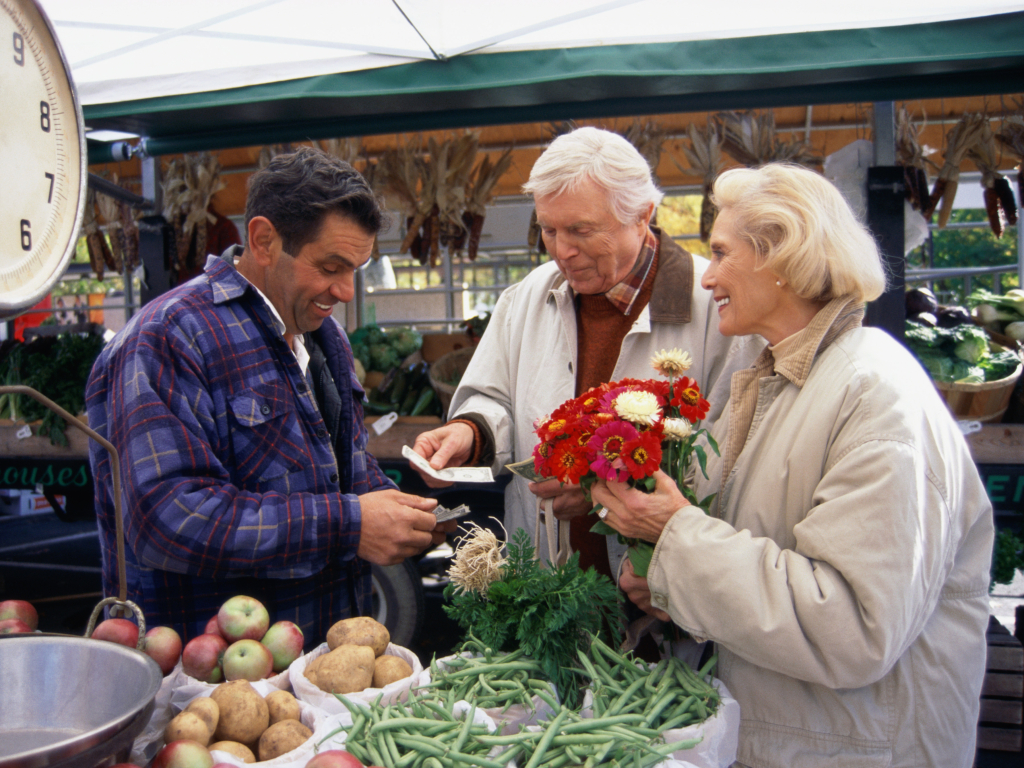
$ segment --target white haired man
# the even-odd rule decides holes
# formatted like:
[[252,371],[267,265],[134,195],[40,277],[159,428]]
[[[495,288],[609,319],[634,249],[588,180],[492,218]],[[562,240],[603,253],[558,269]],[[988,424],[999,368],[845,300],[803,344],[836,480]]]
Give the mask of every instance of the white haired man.
[[[449,423],[419,436],[413,448],[436,469],[469,464],[491,465],[496,472],[507,463],[530,458],[537,442],[533,424],[563,402],[599,384],[624,377],[647,378],[653,375],[650,360],[658,350],[679,348],[692,354],[691,378],[695,378],[712,405],[705,424],[717,418],[726,402],[732,372],[751,365],[758,348],[747,337],[725,338],[719,334],[716,308],[710,292],[701,288],[700,279],[708,262],[687,252],[650,223],[662,195],[653,182],[649,166],[633,146],[617,134],[587,126],[556,138],[537,161],[523,190],[533,195],[546,249],[553,259],[501,294],[486,331],[452,400]],[[570,527],[570,545],[580,553],[580,564],[614,577],[625,550],[614,539],[588,532],[594,521],[584,514],[591,509],[578,486],[563,486],[556,480],[532,483],[515,476],[505,492],[505,528],[510,534],[520,526],[536,537],[536,498],[552,498],[554,516]],[[541,529],[537,551],[547,553],[546,532]],[[425,481],[436,487],[440,482],[425,476]]]

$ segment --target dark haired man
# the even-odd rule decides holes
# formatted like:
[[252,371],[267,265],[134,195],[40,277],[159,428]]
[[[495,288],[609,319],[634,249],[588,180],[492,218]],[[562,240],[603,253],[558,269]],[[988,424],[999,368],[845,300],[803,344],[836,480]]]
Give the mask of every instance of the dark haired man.
[[[93,368],[87,389],[88,421],[119,450],[129,598],[141,605],[148,624],[173,626],[187,638],[196,636],[227,598],[243,593],[265,602],[273,620],[290,620],[302,627],[308,647],[320,643],[335,620],[369,612],[370,563],[393,564],[439,542],[454,523],[436,525],[433,500],[400,493],[367,452],[361,402],[363,393],[353,373],[351,349],[331,309],[353,298],[354,271],[367,262],[385,215],[364,180],[350,165],[306,148],[277,158],[251,178],[246,209],[246,243],[209,260],[204,273],[146,305],[106,347]],[[109,457],[98,444],[91,448],[106,595],[118,592],[112,475]]]

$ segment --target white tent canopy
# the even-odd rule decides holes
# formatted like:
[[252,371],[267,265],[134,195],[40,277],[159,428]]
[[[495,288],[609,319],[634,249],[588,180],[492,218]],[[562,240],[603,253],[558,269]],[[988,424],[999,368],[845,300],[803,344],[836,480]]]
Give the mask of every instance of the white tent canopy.
[[861,0],[855,3],[794,0],[779,5],[756,0],[723,0],[714,4],[677,0],[521,0],[511,5],[487,0],[176,0],[172,3],[143,0],[41,0],[64,46],[83,104],[101,104],[217,90],[480,53],[677,42],[929,23],[1021,11],[1024,3],[1013,0]]

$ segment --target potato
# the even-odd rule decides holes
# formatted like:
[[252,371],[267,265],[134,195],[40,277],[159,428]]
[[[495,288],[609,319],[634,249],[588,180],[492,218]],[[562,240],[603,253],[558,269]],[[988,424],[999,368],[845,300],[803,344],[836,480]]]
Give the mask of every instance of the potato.
[[261,762],[273,759],[293,750],[300,746],[312,736],[312,731],[307,727],[297,720],[287,719],[271,725],[262,735],[259,742],[259,758]]
[[264,697],[269,709],[271,725],[284,720],[300,720],[301,713],[299,703],[295,696],[289,692],[284,690],[277,690]]
[[326,654],[324,654],[312,660],[307,666],[304,673],[308,680],[314,685],[318,685],[317,678],[317,671],[319,666]]
[[411,666],[404,660],[399,657],[390,655],[383,655],[375,659],[372,681],[372,688],[382,688],[391,683],[410,677],[413,671]]
[[350,693],[362,691],[372,683],[374,666],[374,654],[371,647],[358,645],[341,645],[324,656],[317,669],[317,684],[320,689],[329,693]]
[[245,744],[257,741],[269,725],[269,709],[267,703],[246,680],[236,680],[218,685],[210,696],[218,705],[220,716],[215,736],[218,740],[235,741]]
[[228,753],[236,757],[247,764],[256,762],[256,758],[254,753],[250,748],[243,744],[233,741],[222,741],[209,745],[208,750],[220,750]]
[[205,747],[209,744],[212,734],[206,723],[198,714],[186,710],[181,712],[172,719],[165,730],[165,743],[181,740],[189,740],[198,742]]
[[390,634],[386,627],[370,617],[354,617],[337,622],[329,629],[326,640],[331,651],[342,645],[352,645],[367,646],[373,649],[375,657],[382,656],[390,641]]
[[194,700],[186,707],[185,711],[194,713],[204,721],[211,736],[216,732],[219,716],[219,708],[216,702],[212,699],[208,697],[202,697]]

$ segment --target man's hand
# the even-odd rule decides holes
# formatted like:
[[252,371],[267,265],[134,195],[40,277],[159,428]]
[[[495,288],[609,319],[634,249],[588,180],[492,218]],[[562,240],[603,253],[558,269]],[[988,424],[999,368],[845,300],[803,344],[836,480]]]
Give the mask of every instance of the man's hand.
[[454,532],[457,523],[453,520],[438,524],[432,511],[437,505],[436,500],[412,495],[389,489],[359,495],[362,521],[360,539],[357,556],[377,565],[392,565],[442,542],[446,532]]
[[575,485],[566,485],[555,479],[529,483],[529,490],[541,499],[553,498],[552,508],[555,518],[561,520],[566,520],[586,514],[593,506],[586,498],[581,488]]
[[651,601],[651,594],[647,579],[636,576],[630,562],[627,557],[623,564],[619,580],[619,586],[625,593],[630,601],[646,613],[664,621],[670,621],[669,614],[661,610],[653,608]]
[[[465,423],[452,423],[419,435],[414,443],[413,450],[428,461],[431,467],[436,470],[464,465],[470,458],[473,450],[474,430]],[[424,481],[428,487],[437,488],[451,486],[451,482],[443,481],[425,474],[410,463]]]

